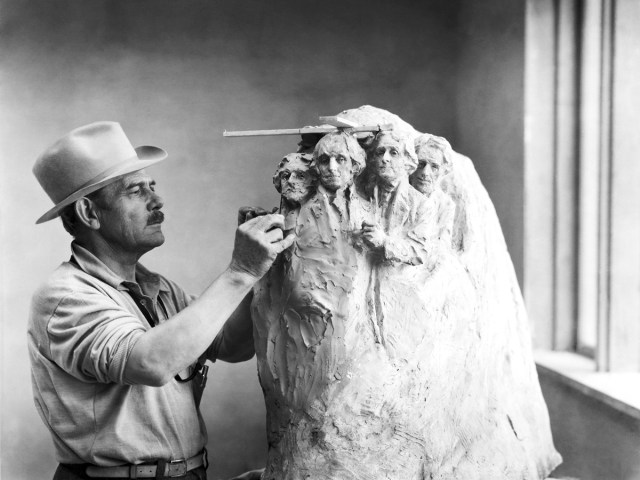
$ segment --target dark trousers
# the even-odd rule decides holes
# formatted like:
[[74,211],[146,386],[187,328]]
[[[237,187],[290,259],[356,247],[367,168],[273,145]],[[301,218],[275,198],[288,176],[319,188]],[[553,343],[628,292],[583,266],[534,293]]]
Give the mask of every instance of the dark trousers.
[[[86,465],[76,465],[60,464],[57,469],[52,480],[113,480],[113,478],[93,477],[89,477],[85,472]],[[183,477],[172,477],[175,478],[179,478],[185,480],[207,480],[206,470],[204,466],[201,466],[190,471]],[[162,479],[168,479],[171,477],[155,477]]]

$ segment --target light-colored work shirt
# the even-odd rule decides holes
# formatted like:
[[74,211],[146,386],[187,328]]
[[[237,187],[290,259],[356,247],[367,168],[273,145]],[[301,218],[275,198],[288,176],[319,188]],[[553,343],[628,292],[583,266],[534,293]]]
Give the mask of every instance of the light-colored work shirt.
[[180,383],[173,379],[161,388],[131,384],[125,376],[125,366],[134,346],[142,334],[151,327],[132,295],[154,312],[160,322],[166,321],[188,305],[193,299],[174,283],[138,264],[136,268],[136,282],[125,282],[88,251],[72,242],[72,256],[69,262],[62,263],[34,295],[28,329],[28,344],[32,367],[33,393],[37,409],[53,437],[57,459],[60,463],[89,463],[102,466],[113,466],[128,463],[140,463],[157,459],[176,459],[192,457],[203,449],[207,440],[205,425],[194,401],[191,382]]

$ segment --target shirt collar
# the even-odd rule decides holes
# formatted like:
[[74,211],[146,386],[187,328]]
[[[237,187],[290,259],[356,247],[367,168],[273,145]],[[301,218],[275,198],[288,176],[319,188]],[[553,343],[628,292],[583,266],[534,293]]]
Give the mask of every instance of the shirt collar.
[[[133,282],[129,282],[124,280],[111,270],[100,260],[88,250],[74,241],[71,245],[72,255],[72,259],[82,271],[106,283],[112,287],[119,290],[128,290]],[[155,298],[160,290],[164,291],[168,291],[167,286],[161,281],[161,277],[157,274],[150,271],[141,264],[137,262],[136,267],[136,279],[137,283],[143,292],[151,298]]]
[[144,293],[148,296],[155,299],[157,296],[159,291],[168,291],[168,289],[162,281],[159,275],[146,269],[143,265],[137,262],[136,269],[136,281]]

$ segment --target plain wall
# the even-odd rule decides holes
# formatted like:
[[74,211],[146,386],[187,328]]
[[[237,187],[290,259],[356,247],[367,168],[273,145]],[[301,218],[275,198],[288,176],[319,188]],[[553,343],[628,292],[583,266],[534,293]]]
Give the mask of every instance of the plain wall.
[[[134,145],[151,144],[166,148],[170,158],[150,170],[165,201],[165,245],[144,257],[142,263],[180,283],[188,292],[199,293],[230,262],[237,207],[245,205],[277,206],[278,199],[270,178],[279,159],[296,148],[297,137],[268,137],[260,139],[223,139],[222,130],[295,127],[317,123],[317,115],[332,115],[343,109],[370,103],[396,113],[420,130],[452,138],[455,149],[473,156],[455,144],[456,138],[467,138],[456,119],[455,100],[456,4],[449,1],[277,1],[206,1],[4,0],[0,6],[1,78],[0,138],[2,149],[0,185],[2,238],[2,462],[1,477],[11,480],[49,478],[56,466],[51,440],[33,405],[25,333],[31,295],[36,287],[69,253],[69,237],[57,220],[36,227],[33,221],[52,206],[30,172],[37,155],[69,129],[97,120],[120,120]],[[254,360],[239,365],[213,364],[202,410],[208,426],[212,479],[221,478],[264,464],[266,447],[263,402]],[[488,176],[496,186],[498,172]],[[489,164],[495,159],[487,155],[482,164]]]
[[525,2],[509,0],[461,0],[457,15],[457,57],[455,83],[455,111],[454,148],[472,159],[483,183],[491,197],[498,215],[520,284],[523,278],[523,258],[524,128]]

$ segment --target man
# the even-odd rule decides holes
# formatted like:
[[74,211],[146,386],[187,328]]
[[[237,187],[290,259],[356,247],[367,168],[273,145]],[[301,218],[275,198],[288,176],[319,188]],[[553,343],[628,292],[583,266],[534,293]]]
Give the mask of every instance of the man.
[[296,247],[303,250],[316,251],[324,261],[328,249],[335,253],[343,254],[342,244],[347,242],[346,233],[352,230],[350,223],[353,195],[350,187],[365,165],[365,153],[352,134],[341,132],[326,134],[315,146],[309,169],[318,182],[316,193],[303,204],[298,216]]
[[410,186],[408,180],[410,174],[416,169],[417,160],[412,141],[409,137],[395,131],[382,131],[375,136],[368,149],[367,164],[368,177],[362,182],[362,195],[369,200],[371,206],[368,217],[363,220],[361,236],[368,253],[372,267],[367,296],[375,339],[392,359],[410,358],[417,341],[416,331],[407,328],[406,319],[419,318],[424,309],[419,296],[425,279],[435,267],[439,256],[439,248],[434,240],[436,228],[433,212],[424,196]]
[[195,300],[171,281],[144,268],[138,261],[142,255],[164,243],[162,201],[155,190],[155,183],[144,169],[166,158],[166,152],[156,147],[133,148],[118,122],[98,122],[78,128],[56,142],[39,157],[32,171],[55,205],[37,223],[61,216],[66,229],[74,236],[71,260],[60,265],[34,295],[28,331],[34,395],[39,413],[50,430],[60,465],[53,479],[173,477],[206,479],[204,449],[207,437],[198,406],[204,360],[244,361],[253,357],[252,328],[248,310],[252,285],[264,275],[278,254],[292,243],[292,234],[283,239],[281,215],[263,215],[248,221],[238,228],[230,266]]
[[[365,155],[354,136],[348,133],[338,132],[325,135],[315,146],[309,169],[318,181],[317,192],[301,205],[295,226],[296,238],[290,255],[284,256],[283,272],[279,274],[276,269],[271,271],[285,280],[271,283],[287,295],[280,298],[278,292],[273,291],[270,296],[282,302],[283,318],[289,334],[274,342],[274,356],[284,351],[300,365],[332,365],[340,356],[336,351],[341,347],[328,339],[325,333],[331,331],[339,338],[339,333],[348,319],[349,297],[353,290],[353,282],[357,272],[357,255],[350,243],[350,216],[352,199],[349,187],[364,165]],[[288,404],[297,408],[318,401],[314,394],[322,389],[318,387],[334,377],[331,368],[316,370],[310,368],[303,373],[290,371],[291,377],[281,372],[261,372],[261,379],[280,376]],[[267,368],[273,366],[277,362],[268,362]],[[279,330],[275,327],[272,332],[277,334]],[[294,332],[302,332],[300,337]]]
[[331,195],[343,190],[352,184],[354,177],[358,176],[365,164],[365,153],[353,135],[345,132],[334,132],[326,135],[319,141],[314,150],[311,166],[317,173],[322,187]]
[[452,150],[448,141],[442,137],[438,137],[430,134],[424,134],[419,136],[415,140],[415,149],[418,161],[418,165],[416,169],[410,176],[409,180],[411,185],[426,196],[429,197],[438,190],[442,190],[441,182],[446,175],[450,173],[452,166],[451,158]]
[[367,163],[369,176],[364,185],[364,196],[373,203],[373,218],[362,222],[362,236],[365,244],[385,262],[413,265],[425,264],[428,251],[427,241],[431,239],[434,228],[433,212],[424,198],[415,190],[411,188],[408,182],[409,175],[417,168],[417,159],[411,139],[393,131],[382,131],[375,136],[369,148]]
[[280,212],[285,218],[285,231],[292,230],[295,226],[298,212],[301,206],[316,190],[316,179],[315,172],[310,171],[310,164],[312,159],[310,154],[302,153],[292,153],[285,156],[279,164],[273,177],[274,186],[281,195]]
[[314,173],[310,171],[311,155],[302,153],[292,153],[285,156],[279,164],[273,177],[274,186],[281,195],[289,210],[295,209],[305,202],[315,191],[315,177]]
[[409,181],[412,186],[428,198],[436,212],[436,221],[440,228],[439,238],[446,243],[450,245],[454,221],[455,203],[444,191],[442,187],[443,180],[452,170],[452,149],[448,141],[442,137],[426,134],[422,134],[415,139],[415,148],[418,161],[418,168],[409,176]]

